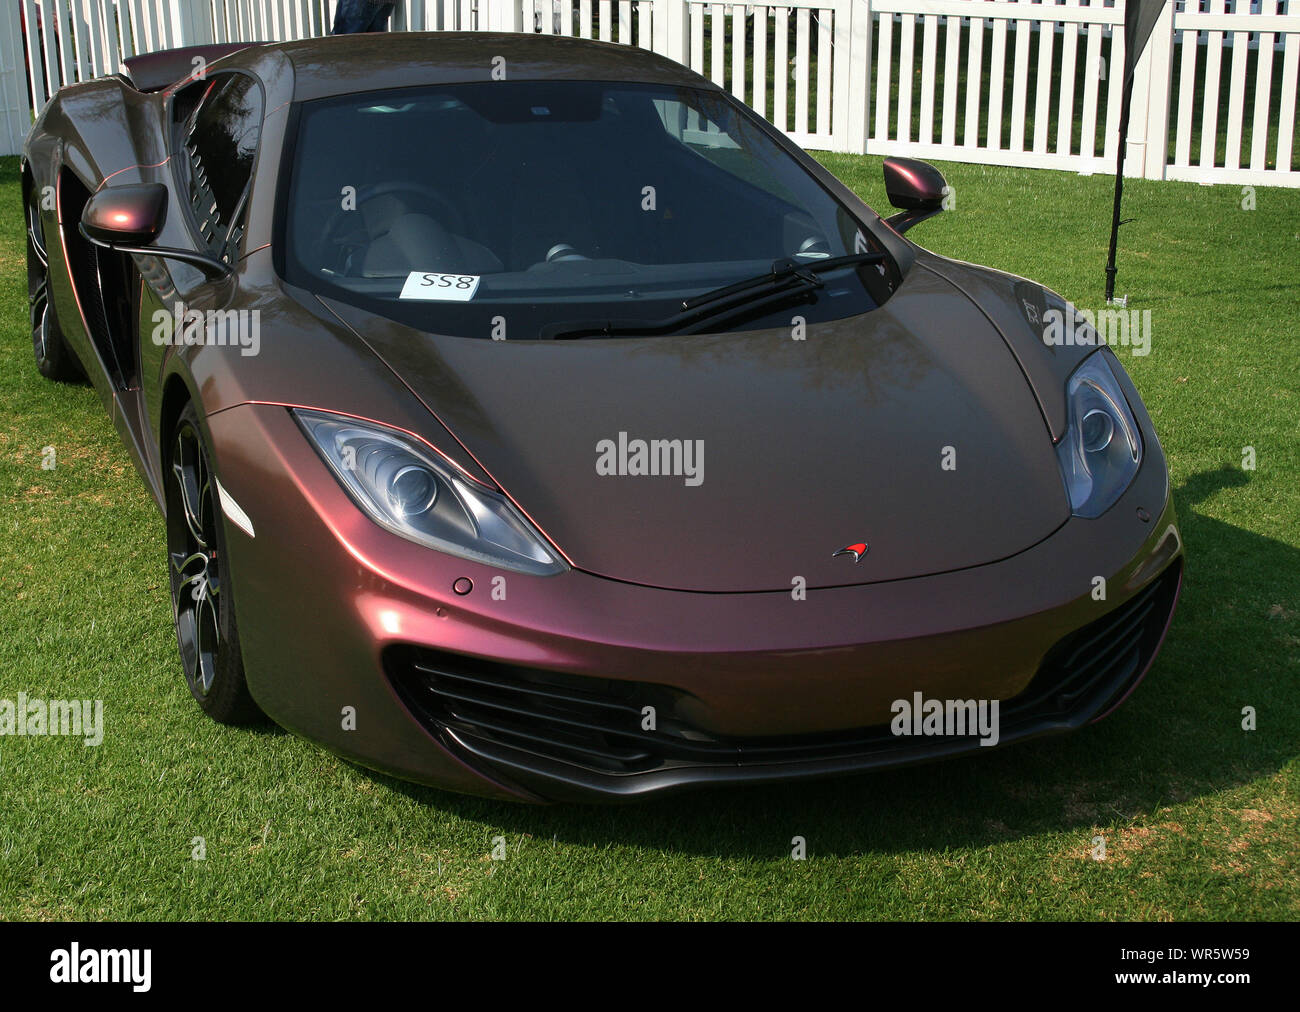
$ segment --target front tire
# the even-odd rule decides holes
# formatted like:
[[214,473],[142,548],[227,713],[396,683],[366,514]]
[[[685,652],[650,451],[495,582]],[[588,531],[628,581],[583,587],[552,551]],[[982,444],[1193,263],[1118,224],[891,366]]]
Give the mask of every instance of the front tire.
[[240,651],[229,578],[229,564],[216,481],[194,404],[185,407],[171,434],[165,477],[166,491],[168,561],[174,622],[185,680],[197,703],[210,718],[223,724],[259,723],[262,714],[248,691]]

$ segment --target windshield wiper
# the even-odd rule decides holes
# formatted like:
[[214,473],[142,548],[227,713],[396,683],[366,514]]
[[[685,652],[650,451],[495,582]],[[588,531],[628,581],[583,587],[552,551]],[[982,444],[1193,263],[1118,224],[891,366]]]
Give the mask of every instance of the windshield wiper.
[[775,260],[768,272],[682,300],[676,313],[656,320],[604,319],[561,321],[545,325],[539,332],[539,339],[568,339],[615,336],[650,336],[697,333],[739,314],[747,314],[796,296],[803,296],[825,285],[817,275],[825,271],[862,264],[884,262],[884,253],[868,252],[801,263],[786,259]]

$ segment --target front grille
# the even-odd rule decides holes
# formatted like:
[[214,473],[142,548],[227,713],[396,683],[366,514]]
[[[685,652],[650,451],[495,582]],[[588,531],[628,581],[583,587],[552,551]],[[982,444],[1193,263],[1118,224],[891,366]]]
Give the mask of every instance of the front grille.
[[[866,766],[881,753],[906,762],[908,752],[933,749],[933,739],[894,736],[887,725],[828,734],[737,739],[719,738],[692,725],[683,715],[690,694],[665,685],[587,677],[522,667],[410,646],[398,646],[385,651],[385,669],[400,698],[429,731],[453,747],[464,746],[481,755],[509,751],[512,765],[543,772],[558,765],[605,777],[705,766],[753,766],[861,759]],[[1081,723],[1105,711],[1130,690],[1158,647],[1177,594],[1180,562],[1121,606],[1063,639],[1048,653],[1027,689],[1000,707],[1001,740]],[[655,731],[641,730],[644,706],[656,708]]]
[[662,742],[641,730],[641,706],[654,705],[657,712],[678,695],[672,689],[640,683],[575,677],[431,651],[397,649],[388,658],[387,667],[405,701],[435,726],[483,737],[596,770],[611,772],[637,772],[657,766]]
[[1181,559],[1117,609],[1062,639],[1045,657],[1036,676],[1027,689],[1010,702],[1017,710],[1043,717],[1065,717],[1085,706],[1102,713],[1121,698],[1150,662],[1158,648],[1176,600],[1181,572]]

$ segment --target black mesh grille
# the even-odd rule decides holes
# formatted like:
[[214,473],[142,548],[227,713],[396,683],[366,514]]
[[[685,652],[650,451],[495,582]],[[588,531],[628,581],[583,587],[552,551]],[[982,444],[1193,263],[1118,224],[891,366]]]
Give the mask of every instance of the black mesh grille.
[[1013,702],[1018,709],[1044,716],[1066,716],[1090,702],[1099,710],[1121,697],[1149,663],[1160,642],[1176,597],[1181,561],[1118,608],[1060,641],[1046,656],[1034,681]]
[[[890,752],[903,762],[909,749],[924,748],[927,739],[894,736],[887,725],[831,734],[724,740],[693,726],[682,715],[690,695],[664,685],[595,678],[518,667],[416,647],[394,647],[385,654],[385,669],[400,697],[431,733],[471,745],[485,745],[487,751],[509,749],[513,760],[527,767],[535,759],[539,770],[556,763],[597,774],[622,775],[693,766],[750,766],[852,759]],[[999,707],[1002,740],[1075,719],[1097,716],[1126,693],[1156,651],[1177,593],[1178,563],[1123,605],[1064,639],[1048,653],[1028,689]],[[641,729],[644,706],[654,706],[657,724],[653,733]]]

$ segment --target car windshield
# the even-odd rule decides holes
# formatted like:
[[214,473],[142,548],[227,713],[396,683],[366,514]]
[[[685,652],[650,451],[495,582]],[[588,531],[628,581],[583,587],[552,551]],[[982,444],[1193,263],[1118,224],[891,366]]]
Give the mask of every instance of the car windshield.
[[[883,249],[869,230],[724,94],[688,88],[602,82],[495,81],[362,93],[301,104],[288,195],[277,253],[286,281],[427,331],[473,337],[535,338],[572,320],[641,321],[671,318],[685,299],[771,271],[777,262],[805,264]],[[889,296],[885,262],[866,262],[827,269],[788,300],[755,297],[753,313],[729,314],[718,330],[788,325],[794,312],[811,323],[868,312]]]

